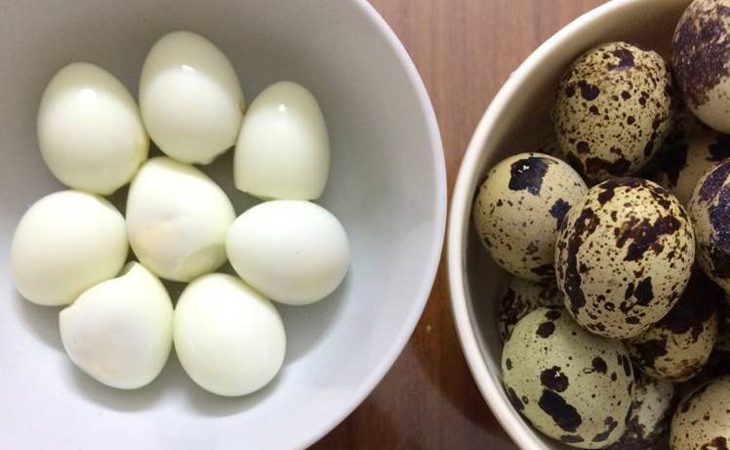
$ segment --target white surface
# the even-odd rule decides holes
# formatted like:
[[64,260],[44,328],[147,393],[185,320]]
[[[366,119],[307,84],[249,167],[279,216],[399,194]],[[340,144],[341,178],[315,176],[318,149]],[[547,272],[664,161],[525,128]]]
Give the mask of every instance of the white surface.
[[[0,287],[0,449],[53,450],[280,449],[304,447],[321,437],[353,410],[386,373],[411,334],[430,291],[438,263],[445,216],[446,185],[444,163],[436,121],[425,90],[408,56],[381,19],[364,0],[246,0],[70,1],[54,9],[42,0],[0,3],[0,54],[13,64],[0,64],[0,79],[4,87],[0,113],[0,151],[4,157],[0,170],[0,270],[3,275]],[[107,68],[133,92],[148,48],[164,33],[184,28],[206,35],[229,56],[241,77],[248,99],[275,81],[289,78],[307,86],[319,100],[330,131],[332,158],[330,181],[320,202],[343,222],[352,243],[352,268],[343,284],[330,298],[309,307],[278,307],[287,330],[287,354],[282,371],[271,385],[247,398],[223,399],[201,390],[182,372],[174,355],[159,378],[141,391],[121,392],[100,385],[73,366],[61,349],[57,326],[58,311],[34,306],[18,297],[10,282],[7,255],[10,236],[23,211],[43,194],[60,189],[42,163],[35,137],[35,120],[42,90],[55,72],[72,60],[86,60]],[[218,173],[238,212],[255,201],[233,188],[231,151],[205,169]]]
[[235,276],[226,274],[211,274],[199,278],[192,282],[181,295],[175,310],[174,338],[176,351],[180,362],[186,373],[202,387],[213,393],[224,396],[240,396],[256,391],[270,382],[280,370],[285,355],[286,339],[284,327],[279,314],[271,302]]
[[492,102],[478,126],[466,152],[453,193],[448,232],[448,254],[449,280],[454,316],[461,344],[471,371],[481,392],[502,426],[521,448],[534,449],[567,448],[542,436],[525,423],[511,405],[501,386],[500,363],[501,349],[495,315],[498,293],[506,278],[481,247],[471,221],[471,206],[475,193],[489,168],[511,153],[515,153],[539,142],[550,125],[549,114],[558,80],[573,59],[592,46],[611,40],[625,40],[658,50],[666,57],[675,24],[689,0],[613,0],[575,20],[539,47],[509,78]]
[[243,213],[230,228],[226,242],[226,251],[232,267],[243,280],[272,300],[291,305],[306,305],[321,300],[333,292],[340,284],[346,275],[350,258],[350,249],[346,232],[335,216],[320,206],[306,201],[281,200],[262,203]]
[[316,100],[304,86],[290,82],[279,82],[267,88],[251,103],[244,120],[236,145],[234,161],[234,179],[238,189],[258,197],[298,200],[311,200],[319,198],[326,186],[330,163],[330,150],[327,130],[323,115]]

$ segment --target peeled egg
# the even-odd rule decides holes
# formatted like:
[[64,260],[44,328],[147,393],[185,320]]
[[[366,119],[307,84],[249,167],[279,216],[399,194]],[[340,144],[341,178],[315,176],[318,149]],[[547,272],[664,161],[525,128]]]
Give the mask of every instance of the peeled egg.
[[148,155],[149,140],[143,126],[136,103],[125,87],[114,76],[97,66],[85,63],[74,63],[63,68],[54,76],[44,92],[38,116],[38,136],[41,153],[51,172],[63,183],[75,189],[107,195],[129,182]]
[[127,203],[127,229],[131,246],[140,261],[154,273],[164,278],[176,281],[189,281],[202,274],[212,272],[223,264],[226,259],[224,244],[227,232],[235,217],[234,209],[223,190],[202,172],[192,166],[177,162],[165,157],[156,157],[144,164],[130,187]]
[[329,139],[323,114],[315,98],[307,89],[293,82],[279,82],[265,89],[252,103],[244,119],[235,152],[234,168],[235,184],[238,189],[259,197],[271,199],[311,200],[321,196],[327,181],[330,162]]
[[242,396],[260,389],[273,379],[282,366],[286,348],[285,330],[279,314],[270,301],[235,277],[223,274],[210,274],[195,280],[183,292],[175,308],[174,341],[176,352],[185,371],[199,386],[213,393],[224,396]]
[[190,32],[178,31],[166,35],[156,42],[146,58],[141,75],[139,93],[140,105],[143,121],[152,139],[162,151],[172,158],[188,163],[208,164],[235,143],[243,117],[244,99],[238,78],[232,65],[225,55],[212,43],[201,36]]
[[325,209],[315,204],[304,201],[279,200],[260,204],[244,212],[232,225],[227,237],[226,250],[232,266],[242,279],[269,298],[278,302],[295,305],[309,304],[318,301],[333,292],[345,277],[349,265],[350,251],[347,235],[337,218]]
[[126,259],[128,247],[124,218],[112,204],[100,197],[91,194],[75,191],[62,191],[45,196],[30,207],[16,228],[11,247],[11,263],[13,279],[18,290],[29,301],[42,305],[55,306],[69,304],[87,289],[100,282],[113,277],[120,271]]
[[123,274],[117,278],[105,281],[87,290],[70,306],[61,311],[59,318],[61,338],[67,353],[73,362],[86,373],[103,384],[122,389],[135,389],[146,385],[156,378],[166,364],[172,345],[173,309],[171,300],[160,280],[138,263],[130,263]]

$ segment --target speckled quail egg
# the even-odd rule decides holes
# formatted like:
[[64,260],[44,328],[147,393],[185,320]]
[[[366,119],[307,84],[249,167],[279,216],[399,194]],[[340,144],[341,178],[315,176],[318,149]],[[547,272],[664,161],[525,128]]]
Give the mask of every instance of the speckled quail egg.
[[634,381],[634,376],[628,353],[620,341],[610,340],[589,333],[579,326],[563,308],[540,308],[525,316],[516,326],[503,349],[502,360],[503,383],[508,397],[515,408],[539,430],[551,437],[578,448],[602,448],[614,442],[623,435],[631,406]]
[[603,336],[623,339],[637,336],[669,312],[684,290],[691,273],[695,250],[694,236],[689,217],[677,199],[658,184],[638,178],[618,178],[606,181],[592,188],[580,203],[574,205],[566,218],[557,242],[556,261],[557,282],[567,308],[580,324],[595,333]]
[[730,16],[727,11],[730,6],[730,0],[694,0],[685,11],[678,23],[673,36],[671,56],[672,64],[679,89],[688,107],[705,123],[719,132],[730,133]]
[[670,443],[672,450],[726,450],[730,445],[730,376],[726,376],[715,379],[700,387],[682,401],[679,405],[672,419]]
[[652,178],[667,189],[678,198],[683,205],[687,205],[700,178],[716,164],[730,156],[730,136],[710,131],[706,131],[690,137],[679,139],[663,150],[658,160],[657,169]]
[[637,374],[633,395],[631,414],[627,422],[626,430],[619,440],[606,449],[611,450],[650,450],[662,448],[668,436],[669,426],[676,402],[677,392],[675,387],[671,382],[663,380],[656,380]]
[[497,307],[497,322],[501,341],[506,341],[515,325],[528,313],[540,307],[547,306],[562,306],[562,300],[555,284],[549,281],[541,282],[535,282],[512,276],[501,295]]
[[488,174],[476,198],[473,208],[473,217],[478,235],[497,263],[513,275],[535,281],[550,279],[554,277],[553,263],[556,235],[565,215],[572,205],[581,200],[587,189],[581,178],[568,164],[554,157],[537,153],[521,153],[502,160]]
[[723,288],[726,292],[730,292],[730,160],[726,160],[716,165],[700,179],[688,205],[688,209],[696,235],[698,263],[709,277]]
[[697,374],[708,361],[716,340],[718,324],[717,301],[723,301],[723,291],[700,271],[696,270],[691,277],[687,287],[679,300],[668,314],[641,335],[628,341],[627,345],[635,366],[651,377],[679,382],[687,380]]
[[659,54],[622,42],[615,42],[602,45],[585,53],[574,62],[560,81],[553,118],[557,138],[564,157],[592,184],[606,179],[635,173],[645,165],[660,146],[671,126],[673,113],[672,82],[668,66]]

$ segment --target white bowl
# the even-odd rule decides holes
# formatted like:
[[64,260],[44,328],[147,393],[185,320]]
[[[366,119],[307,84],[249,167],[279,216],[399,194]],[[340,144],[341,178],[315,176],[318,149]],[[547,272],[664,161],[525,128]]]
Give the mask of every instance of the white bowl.
[[526,150],[538,143],[550,129],[549,112],[558,80],[573,59],[589,48],[607,41],[624,40],[657,50],[666,56],[676,23],[690,0],[612,0],[575,20],[544,43],[512,74],[494,99],[481,120],[465,154],[453,192],[448,231],[448,269],[453,311],[461,344],[473,376],[482,394],[504,429],[521,448],[538,449],[567,448],[537,432],[526,423],[510,404],[501,386],[501,346],[496,325],[496,301],[507,277],[491,260],[476,236],[471,218],[472,201],[489,168],[508,155]]
[[[0,83],[3,92],[0,107],[0,205],[0,289],[0,400],[0,449],[215,449],[307,447],[348,415],[379,382],[407,342],[427,300],[438,265],[445,223],[446,199],[445,167],[437,124],[426,91],[408,55],[388,26],[365,0],[246,0],[68,1],[59,4],[30,0],[0,5]],[[44,194],[61,189],[43,164],[36,142],[35,121],[42,90],[56,71],[72,61],[88,61],[107,68],[135,92],[143,60],[151,45],[164,34],[181,28],[203,34],[219,46],[234,63],[249,101],[268,84],[289,78],[310,88],[319,100],[328,123],[333,150],[330,182],[320,202],[341,219],[350,235],[353,265],[345,282],[331,297],[311,307],[280,307],[288,333],[288,352],[282,372],[267,389],[243,399],[222,399],[200,389],[185,376],[174,356],[157,381],[140,391],[122,392],[100,385],[73,367],[63,352],[58,334],[57,310],[34,306],[17,295],[8,274],[8,249],[13,230],[25,209]],[[253,201],[232,188],[231,151],[210,169],[224,184],[240,212]]]

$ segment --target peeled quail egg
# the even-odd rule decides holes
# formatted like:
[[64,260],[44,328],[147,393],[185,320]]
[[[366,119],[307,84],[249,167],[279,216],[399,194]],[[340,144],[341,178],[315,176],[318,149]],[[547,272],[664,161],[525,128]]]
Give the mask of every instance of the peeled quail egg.
[[126,215],[129,240],[135,254],[143,264],[158,276],[175,281],[189,281],[202,274],[212,272],[223,264],[226,259],[224,244],[227,232],[235,217],[234,209],[223,190],[202,172],[192,166],[177,162],[165,157],[156,157],[144,164],[131,185],[128,197]]
[[581,328],[563,308],[540,308],[525,316],[515,327],[503,349],[502,358],[503,383],[509,399],[515,408],[540,431],[569,445],[581,448],[603,448],[619,439],[626,429],[626,420],[631,408],[634,377],[628,354],[622,343],[594,335]]
[[234,168],[235,184],[238,189],[259,197],[273,199],[312,200],[319,198],[326,186],[330,162],[329,140],[324,118],[316,99],[307,89],[293,82],[279,82],[265,89],[252,103],[244,119],[235,152]]
[[728,410],[730,403],[730,376],[724,376],[709,382],[697,389],[679,404],[671,422],[671,430],[670,445],[673,450],[692,450],[696,449],[709,450],[720,450],[727,449],[730,444],[730,414]]
[[623,42],[615,42],[602,45],[587,52],[578,58],[567,71],[560,82],[553,117],[556,134],[563,155],[591,184],[607,179],[636,173],[648,162],[662,143],[670,128],[673,114],[672,83],[669,68],[660,55],[653,51],[643,50]]
[[730,0],[694,0],[685,11],[675,29],[672,44],[672,63],[677,83],[685,101],[697,117],[715,130],[730,134],[730,74],[727,69],[728,65],[728,51],[730,47],[730,18],[726,12],[730,5]]
[[578,323],[595,333],[607,337],[624,339],[640,335],[651,325],[666,315],[679,298],[689,280],[694,259],[695,243],[693,231],[688,215],[675,197],[659,185],[639,178],[616,178],[602,183],[592,188],[580,203],[574,205],[568,214],[558,239],[555,260],[558,287],[564,295],[565,304]]
[[234,144],[239,131],[243,116],[244,99],[238,78],[232,65],[225,55],[212,43],[203,37],[190,32],[178,31],[166,35],[157,41],[148,54],[143,67],[140,81],[139,96],[142,118],[151,138],[162,151],[172,158],[188,163],[207,164]]
[[229,231],[226,246],[227,254],[232,266],[241,278],[254,288],[269,298],[278,302],[296,305],[310,304],[322,299],[334,291],[344,279],[349,266],[350,250],[346,232],[336,217],[322,207],[306,201],[279,200],[260,204],[248,210],[236,219]]
[[166,364],[172,345],[173,309],[171,300],[162,283],[139,263],[130,263],[123,274],[116,278],[102,282],[87,290],[70,306],[61,311],[59,318],[61,338],[65,349],[72,361],[82,370],[103,384],[122,389],[135,389],[146,385],[156,378]]
[[498,264],[514,275],[534,281],[547,280],[554,277],[553,265],[557,233],[565,215],[571,207],[582,199],[587,189],[579,175],[566,163],[554,157],[537,153],[522,153],[510,157],[498,163],[488,174],[479,191],[473,207],[473,216],[476,229],[484,245]]
[[708,361],[717,337],[718,325],[717,303],[723,300],[724,292],[700,271],[694,271],[687,287],[679,300],[668,314],[641,335],[627,342],[627,346],[632,356],[635,366],[651,377],[679,382],[687,380],[697,374]]
[[140,165],[147,157],[149,140],[143,127],[136,103],[124,86],[114,76],[97,66],[85,63],[74,63],[63,68],[54,76],[43,94],[38,119],[38,136],[41,153],[51,172],[63,183],[73,188],[105,195],[110,194],[131,180]]
[[30,207],[17,226],[12,242],[11,253],[11,268],[16,287],[25,298],[34,303],[52,306],[69,304],[87,289],[100,282],[113,277],[118,274],[126,259],[128,247],[124,218],[115,207],[101,197],[77,191],[62,191],[45,196]]
[[549,281],[539,283],[512,276],[500,297],[497,308],[497,323],[501,340],[506,341],[515,325],[528,313],[540,307],[547,306],[562,306],[562,298],[554,283]]
[[174,331],[174,343],[176,352],[185,371],[199,386],[213,393],[224,396],[240,396],[256,391],[271,381],[281,368],[284,359],[286,342],[283,324],[277,311],[267,299],[233,276],[221,274],[210,274],[193,281],[182,294],[175,308]]

